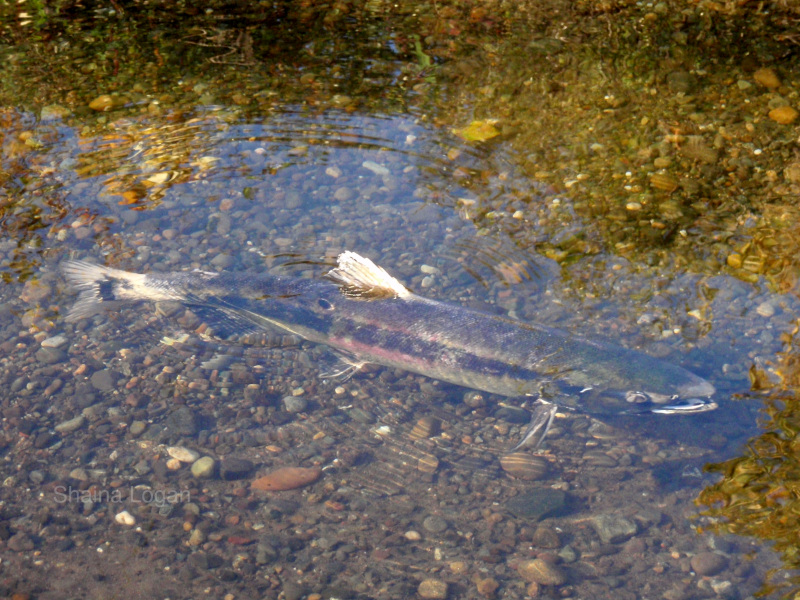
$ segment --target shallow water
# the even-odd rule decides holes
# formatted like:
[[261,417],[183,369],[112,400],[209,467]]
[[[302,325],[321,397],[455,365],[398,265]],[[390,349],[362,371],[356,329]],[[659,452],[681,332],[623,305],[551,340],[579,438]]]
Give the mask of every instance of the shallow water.
[[[682,25],[658,8],[628,8],[643,42],[637,46],[610,12],[579,13],[569,36],[494,4],[463,13],[453,7],[392,22],[387,7],[370,4],[343,21],[326,11],[286,12],[268,28],[277,37],[268,44],[237,14],[224,27],[200,16],[151,48],[129,27],[141,14],[110,21],[90,35],[75,24],[61,30],[83,78],[70,93],[49,82],[19,55],[26,46],[14,35],[15,73],[29,76],[32,90],[4,100],[0,268],[0,369],[2,422],[4,591],[44,598],[132,589],[142,597],[437,597],[446,586],[448,597],[749,597],[785,559],[772,580],[789,577],[793,489],[795,261],[790,228],[796,184],[787,130],[766,116],[766,108],[796,99],[797,74],[773,35],[751,46],[760,63],[781,72],[783,88],[763,88],[743,54],[702,60],[688,42],[701,39],[712,58],[729,33],[688,8]],[[501,463],[528,423],[523,401],[479,394],[402,372],[369,366],[346,381],[324,377],[331,358],[320,348],[274,331],[256,351],[232,358],[162,345],[159,337],[199,325],[170,305],[126,307],[71,325],[62,320],[73,299],[57,268],[69,256],[136,271],[268,269],[301,277],[320,277],[346,248],[368,256],[419,294],[623,344],[681,365],[714,383],[720,408],[703,416],[597,420],[574,414],[560,415],[541,452],[523,454],[526,480]],[[255,478],[281,467],[322,467],[322,478],[299,490],[263,493],[249,489]],[[216,461],[208,477],[173,457],[182,446]],[[759,505],[785,510],[783,522],[756,527]],[[87,105],[103,91],[114,91],[109,112],[96,112]],[[97,54],[98,39],[129,40],[128,63],[114,44]],[[601,28],[610,38],[610,55],[584,38]],[[718,517],[731,519],[736,536],[713,530]],[[288,24],[309,26],[302,41],[287,35]],[[27,49],[55,45],[47,29]],[[232,64],[221,64],[222,47],[237,50]],[[720,511],[703,517],[697,496]]]

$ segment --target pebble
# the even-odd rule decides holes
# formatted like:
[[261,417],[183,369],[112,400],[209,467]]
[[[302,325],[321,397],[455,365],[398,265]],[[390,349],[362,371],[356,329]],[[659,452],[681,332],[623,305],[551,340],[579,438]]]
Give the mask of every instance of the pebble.
[[53,364],[63,362],[65,355],[61,350],[51,347],[41,347],[35,354],[37,362],[38,361],[45,364]]
[[131,526],[135,525],[136,521],[134,516],[126,510],[125,510],[115,515],[115,521],[119,524],[127,526]]
[[443,518],[437,515],[432,515],[424,518],[422,525],[425,530],[431,533],[440,533],[446,530],[449,525],[447,521]]
[[790,106],[786,105],[775,108],[768,113],[769,118],[780,124],[790,124],[796,120],[798,116],[798,111]]
[[216,464],[215,460],[208,456],[197,459],[192,465],[191,470],[192,475],[197,479],[208,478],[213,475]]
[[410,531],[405,532],[404,536],[407,540],[412,541],[418,541],[422,539],[422,537],[420,533],[416,531],[412,530],[408,530]]
[[144,421],[138,420],[132,422],[129,428],[130,433],[134,436],[138,436],[142,434],[145,430],[148,424]]
[[63,119],[71,115],[71,111],[65,107],[57,104],[53,104],[42,107],[40,114],[40,118],[42,121],[46,121],[58,119]]
[[322,473],[321,469],[317,467],[306,468],[300,467],[285,467],[276,470],[251,482],[251,489],[262,491],[282,491],[294,489],[306,486],[318,480]]
[[67,338],[63,335],[58,335],[51,337],[47,338],[41,342],[41,347],[52,348],[57,348],[61,346],[67,342]]
[[198,452],[182,446],[173,446],[167,448],[167,453],[173,458],[184,463],[194,463],[200,456]]
[[527,491],[513,498],[506,504],[506,508],[517,517],[536,520],[540,520],[546,516],[558,513],[562,511],[566,505],[567,501],[567,495],[564,491],[547,488]]
[[166,466],[168,470],[176,471],[181,469],[183,464],[179,459],[171,458],[166,461]]
[[103,369],[92,374],[91,379],[91,383],[94,388],[100,391],[110,391],[114,389],[117,377],[115,373],[107,369]]
[[780,79],[773,69],[769,68],[762,68],[755,71],[753,75],[754,80],[761,85],[770,89],[777,89],[781,84]]
[[711,576],[717,574],[726,568],[728,564],[727,559],[723,555],[712,552],[702,552],[692,557],[690,563],[692,568],[698,576]]
[[96,111],[101,112],[105,112],[111,110],[114,106],[114,102],[113,98],[109,95],[104,94],[99,96],[93,100],[89,104],[89,108]]
[[186,436],[194,436],[197,432],[197,419],[193,411],[187,406],[180,406],[167,416],[165,423],[169,430],[179,435]]
[[345,202],[353,198],[356,194],[352,189],[345,187],[340,187],[335,190],[333,195],[334,199],[340,202]]
[[198,546],[204,542],[206,537],[202,530],[197,528],[194,528],[191,533],[189,537],[188,544],[190,546]]
[[254,467],[253,463],[249,460],[237,458],[226,458],[220,462],[220,475],[223,480],[234,480],[241,479],[248,476],[253,471]]
[[500,457],[500,463],[503,470],[510,475],[519,479],[531,481],[541,479],[547,474],[548,468],[548,464],[546,460],[539,456],[532,455],[526,452],[514,452]]
[[476,583],[477,590],[480,595],[487,598],[494,598],[496,590],[499,588],[499,584],[494,578],[488,577],[490,578],[485,578],[479,579]]
[[62,422],[55,426],[55,431],[62,433],[70,433],[82,427],[85,422],[85,418],[83,415],[79,415],[73,418]]
[[756,309],[757,314],[763,317],[767,318],[773,316],[775,312],[775,308],[769,301],[765,301],[758,305]]
[[380,176],[388,175],[390,173],[389,169],[372,161],[363,161],[362,166],[365,168]]
[[439,600],[447,598],[448,588],[447,583],[436,579],[426,579],[419,584],[417,592],[420,597],[426,599]]
[[30,551],[34,549],[34,545],[33,541],[27,533],[23,532],[18,532],[9,538],[6,543],[8,548],[16,552]]
[[542,559],[536,559],[521,562],[517,568],[518,572],[526,581],[543,585],[561,585],[566,582],[566,575],[560,568]]
[[89,481],[89,476],[86,470],[82,468],[76,468],[69,472],[69,477],[76,480],[81,481]]
[[552,527],[540,526],[534,532],[532,538],[532,544],[540,548],[553,549],[560,547],[560,539],[558,534]]
[[638,530],[637,525],[633,522],[621,516],[609,514],[603,514],[592,517],[590,520],[602,542],[605,543],[618,543],[626,540],[636,534]]
[[305,411],[308,405],[308,402],[305,398],[296,396],[287,396],[283,398],[283,402],[285,410],[290,413],[299,413]]

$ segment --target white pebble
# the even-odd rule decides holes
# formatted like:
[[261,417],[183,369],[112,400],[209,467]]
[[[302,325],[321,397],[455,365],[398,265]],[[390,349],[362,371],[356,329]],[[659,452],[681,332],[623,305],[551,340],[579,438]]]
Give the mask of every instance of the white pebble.
[[188,463],[192,463],[199,458],[199,453],[186,447],[179,446],[167,447],[167,453],[173,458],[181,462]]
[[389,169],[372,161],[364,161],[361,165],[365,168],[380,176],[387,175],[390,173]]
[[420,533],[416,531],[412,530],[408,530],[410,531],[405,532],[404,537],[409,540],[412,541],[418,541],[422,539],[422,537]]
[[127,511],[122,511],[115,516],[115,521],[119,524],[129,526],[135,525],[136,521],[134,516]]
[[67,342],[66,336],[61,335],[55,335],[57,336],[50,337],[46,339],[41,342],[41,346],[44,347],[58,348]]
[[756,311],[760,316],[765,317],[769,317],[773,316],[775,312],[775,308],[769,301],[765,301],[760,304],[756,309]]

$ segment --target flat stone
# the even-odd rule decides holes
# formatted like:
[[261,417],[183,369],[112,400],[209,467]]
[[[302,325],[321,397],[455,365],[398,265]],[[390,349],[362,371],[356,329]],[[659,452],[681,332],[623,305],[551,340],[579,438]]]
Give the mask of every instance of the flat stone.
[[701,552],[694,556],[690,562],[692,568],[699,576],[710,576],[715,575],[722,571],[729,565],[726,557],[720,554],[712,552]]
[[437,515],[432,515],[424,518],[422,525],[425,530],[431,533],[440,533],[446,530],[449,525],[447,521],[443,518]]
[[517,571],[526,581],[543,585],[551,585],[553,586],[565,584],[567,578],[564,572],[558,567],[542,559],[537,558],[532,560],[525,561],[518,565]]
[[79,415],[73,418],[62,422],[55,426],[54,430],[60,433],[70,433],[82,427],[86,420],[83,415]]
[[193,411],[188,406],[180,406],[170,413],[165,420],[165,424],[170,431],[182,436],[194,436],[197,432],[197,420]]
[[194,463],[200,456],[198,452],[182,446],[172,446],[167,448],[167,453],[173,458],[183,463]]
[[57,335],[46,339],[41,342],[41,347],[52,348],[57,348],[63,345],[67,342],[67,338],[63,335]]
[[92,374],[91,379],[91,383],[94,388],[100,391],[112,391],[115,387],[117,375],[113,372],[107,369],[103,369]]
[[382,176],[388,175],[390,173],[389,169],[384,166],[379,164],[372,161],[367,160],[362,163],[362,167],[363,167],[371,171],[377,175]]
[[506,504],[506,508],[517,517],[535,520],[537,521],[542,519],[546,516],[561,513],[566,506],[567,500],[567,494],[561,490],[557,490],[546,488],[526,491],[513,498]]
[[623,517],[617,515],[603,514],[592,517],[590,520],[602,542],[605,543],[618,543],[628,539],[637,533],[638,529],[637,525],[633,522]]

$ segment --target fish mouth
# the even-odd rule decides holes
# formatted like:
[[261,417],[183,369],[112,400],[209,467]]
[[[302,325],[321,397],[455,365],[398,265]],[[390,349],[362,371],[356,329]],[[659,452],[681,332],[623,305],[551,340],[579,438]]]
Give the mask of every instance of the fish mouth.
[[689,398],[673,401],[667,405],[651,408],[649,412],[660,414],[690,414],[706,412],[717,409],[719,405],[713,400],[706,398]]

